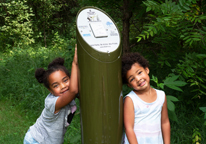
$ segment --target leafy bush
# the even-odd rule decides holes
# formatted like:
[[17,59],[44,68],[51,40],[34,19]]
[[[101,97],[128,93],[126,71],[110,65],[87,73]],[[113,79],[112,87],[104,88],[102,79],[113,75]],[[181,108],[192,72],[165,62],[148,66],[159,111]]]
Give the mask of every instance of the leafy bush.
[[0,40],[0,51],[5,50],[5,48],[9,48],[12,46],[27,45],[33,43],[34,43],[32,25],[31,17],[34,16],[32,13],[33,12],[31,8],[30,9],[26,3],[26,0],[15,0],[10,2],[9,1],[3,2],[0,3],[0,16],[3,21],[3,24],[1,21],[0,26],[0,33],[1,31]]
[[188,82],[191,88],[193,88],[189,91],[194,94],[191,98],[192,99],[197,98],[201,98],[201,97],[206,95],[206,78],[205,80],[206,74],[206,54],[190,53],[188,54],[186,54],[183,60],[179,60],[179,62],[176,67],[173,71],[174,72],[179,73],[177,74],[181,75],[181,79]]
[[137,37],[139,42],[143,37],[144,39],[158,35],[163,36],[163,34],[166,39],[173,39],[174,37],[178,37],[180,42],[181,41],[185,44],[182,46],[186,47],[190,46],[193,47],[196,45],[202,46],[200,47],[204,48],[205,47],[206,39],[205,40],[206,32],[206,25],[205,27],[206,16],[201,13],[199,6],[195,3],[197,3],[196,0],[181,0],[177,3],[172,1],[172,0],[165,1],[165,3],[161,3],[161,4],[152,0],[148,0],[144,2],[143,2],[147,7],[146,11],[149,12],[149,11],[153,11],[153,13],[148,14],[148,19],[150,19],[151,23],[149,23],[145,24],[144,29],[141,34]]

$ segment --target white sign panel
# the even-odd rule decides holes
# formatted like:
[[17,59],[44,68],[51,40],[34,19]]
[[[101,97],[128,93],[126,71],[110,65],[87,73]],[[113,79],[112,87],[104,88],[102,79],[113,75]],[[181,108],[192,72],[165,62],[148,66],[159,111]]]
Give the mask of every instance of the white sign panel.
[[119,47],[120,43],[120,36],[118,31],[114,23],[113,22],[107,15],[100,11],[96,9],[90,8],[89,8],[82,10],[79,14],[77,20],[77,28],[79,32],[85,41],[94,49],[101,52],[109,53],[114,51]]
[[101,37],[107,37],[108,35],[105,29],[103,24],[101,23],[103,22],[97,22],[93,23],[90,23],[90,26],[94,35],[96,38]]

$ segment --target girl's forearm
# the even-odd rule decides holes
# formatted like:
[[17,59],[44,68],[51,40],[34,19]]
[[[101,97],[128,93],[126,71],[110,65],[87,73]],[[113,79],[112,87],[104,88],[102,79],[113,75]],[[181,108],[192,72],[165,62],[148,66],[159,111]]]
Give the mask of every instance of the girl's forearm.
[[168,115],[167,106],[167,99],[165,94],[165,102],[164,102],[161,115],[162,115],[161,120],[162,135],[163,135],[164,144],[170,144],[170,123]]
[[134,132],[134,130],[126,130],[126,132],[127,138],[130,144],[138,144],[136,136]]
[[164,144],[170,144],[170,122],[169,121],[167,122],[162,124],[162,132],[163,136]]
[[78,66],[74,61],[72,64],[71,76],[70,83],[70,91],[72,94],[73,92],[75,96],[78,92]]
[[[77,52],[77,45],[75,45],[75,51],[73,60],[72,65],[71,75],[70,84],[70,92],[73,96],[73,93],[75,96],[78,92],[78,67]],[[74,95],[73,97],[75,97]]]

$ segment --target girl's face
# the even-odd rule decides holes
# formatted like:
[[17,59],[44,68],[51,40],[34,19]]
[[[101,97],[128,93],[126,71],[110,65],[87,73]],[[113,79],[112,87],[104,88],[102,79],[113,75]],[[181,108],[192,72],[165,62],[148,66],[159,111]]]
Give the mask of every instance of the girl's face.
[[67,76],[65,72],[60,70],[59,70],[57,71],[56,71],[50,74],[48,78],[49,84],[50,89],[49,90],[53,95],[57,96],[61,96],[67,94],[69,90],[70,80],[69,76]]
[[138,63],[134,63],[131,68],[127,73],[126,78],[127,76],[128,86],[133,88],[134,90],[139,91],[145,90],[149,85],[150,87],[150,79],[148,73],[149,75],[149,70],[148,68],[144,68],[140,65]]

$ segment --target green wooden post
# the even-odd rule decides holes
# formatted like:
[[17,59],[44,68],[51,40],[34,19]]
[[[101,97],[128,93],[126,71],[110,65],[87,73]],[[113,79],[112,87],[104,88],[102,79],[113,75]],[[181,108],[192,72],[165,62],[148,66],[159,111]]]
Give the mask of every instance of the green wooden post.
[[122,142],[123,124],[123,97],[122,92],[121,69],[121,54],[122,50],[121,46],[119,30],[117,29],[116,25],[109,15],[102,10],[95,7],[86,7],[81,9],[78,13],[76,22],[77,26],[76,32],[77,36],[78,59],[79,67],[79,75],[80,105],[81,119],[82,141],[83,144],[119,144]]

